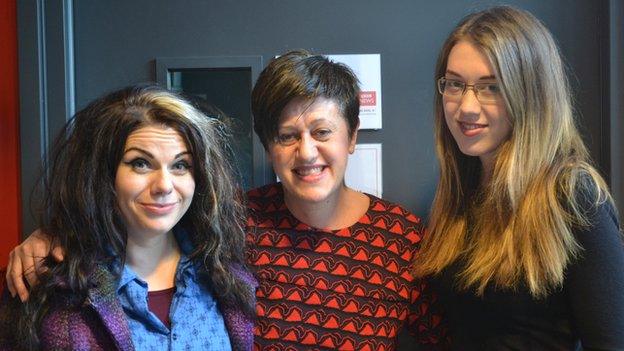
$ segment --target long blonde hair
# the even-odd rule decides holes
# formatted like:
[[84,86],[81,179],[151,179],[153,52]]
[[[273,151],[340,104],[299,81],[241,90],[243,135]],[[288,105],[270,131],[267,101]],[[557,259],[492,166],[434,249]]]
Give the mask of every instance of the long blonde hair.
[[465,155],[459,149],[445,122],[441,95],[435,94],[435,134],[437,155],[440,163],[440,178],[430,216],[429,230],[416,257],[414,271],[417,276],[435,274],[459,259],[462,263],[457,280],[459,288],[472,289],[480,296],[487,286],[515,289],[524,284],[534,297],[542,297],[563,283],[565,268],[582,250],[573,236],[573,226],[588,225],[584,198],[593,203],[611,200],[606,184],[589,161],[589,156],[575,125],[569,86],[558,48],[549,31],[531,14],[511,7],[499,6],[467,16],[457,26],[443,45],[437,63],[435,79],[445,74],[449,52],[459,40],[467,40],[481,49],[494,68],[512,125],[511,136],[498,147],[494,168],[487,184],[480,186],[482,169],[479,158]]

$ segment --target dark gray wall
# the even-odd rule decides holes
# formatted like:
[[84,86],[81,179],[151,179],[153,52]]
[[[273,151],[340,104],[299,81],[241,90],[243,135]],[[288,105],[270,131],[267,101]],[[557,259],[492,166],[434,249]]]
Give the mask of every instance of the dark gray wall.
[[[265,63],[277,54],[293,48],[304,48],[317,53],[339,54],[358,53],[381,53],[382,68],[383,110],[383,130],[361,132],[359,142],[383,142],[383,189],[385,198],[404,204],[418,214],[426,215],[436,182],[437,174],[432,135],[433,68],[438,49],[445,37],[457,21],[468,12],[497,2],[473,2],[462,0],[424,1],[287,1],[265,0],[214,1],[122,0],[116,1],[74,1],[76,101],[77,109],[106,91],[140,81],[154,80],[154,58],[161,57],[240,55],[262,55]],[[603,78],[604,26],[606,1],[570,0],[516,0],[505,2],[533,12],[552,30],[574,75],[573,82],[586,137],[597,163],[608,167],[608,141],[608,130],[603,130],[603,119],[609,117],[602,105],[601,82]]]
[[[276,55],[294,48],[303,48],[319,53],[337,54],[356,53],[380,53],[382,58],[383,129],[378,131],[361,131],[359,142],[383,142],[384,198],[403,204],[420,215],[426,216],[436,182],[437,173],[432,136],[433,66],[441,42],[459,19],[470,11],[501,2],[494,1],[441,0],[436,2],[409,0],[381,1],[315,1],[187,0],[176,2],[166,0],[100,1],[56,0],[26,0],[18,2],[21,122],[23,225],[26,234],[35,226],[29,214],[28,196],[36,178],[38,161],[56,132],[73,111],[103,93],[132,83],[155,80],[154,59],[158,57],[252,56],[261,55],[265,63]],[[608,178],[612,173],[615,197],[624,198],[622,147],[620,135],[624,132],[621,121],[622,32],[623,14],[621,0],[515,0],[504,2],[533,12],[552,30],[569,65],[582,129],[595,160]]]
[[73,3],[69,0],[24,0],[17,2],[19,72],[20,118],[21,187],[22,227],[25,233],[30,233],[35,227],[36,214],[32,211],[31,203],[36,203],[37,194],[32,191],[41,173],[40,160],[45,157],[48,148],[68,117],[74,113],[73,31],[68,29],[73,28]]
[[[384,198],[403,204],[420,215],[426,216],[436,182],[437,174],[432,135],[433,70],[437,52],[445,37],[457,21],[468,12],[500,1],[430,0],[359,1],[247,0],[133,0],[83,1],[75,0],[18,0],[23,214],[23,229],[28,234],[36,225],[28,210],[28,196],[38,172],[37,165],[52,137],[76,107],[80,108],[105,92],[133,83],[155,80],[154,59],[158,57],[183,57],[261,55],[265,63],[276,55],[295,48],[304,48],[317,53],[338,54],[361,53],[380,53],[382,62],[383,129],[378,131],[361,131],[359,142],[383,142]],[[624,200],[624,145],[623,140],[624,90],[621,83],[624,79],[624,6],[620,0],[513,0],[504,2],[531,11],[551,29],[559,43],[570,69],[582,129],[596,162],[611,180],[616,199]],[[409,340],[403,338],[400,350],[413,348]]]

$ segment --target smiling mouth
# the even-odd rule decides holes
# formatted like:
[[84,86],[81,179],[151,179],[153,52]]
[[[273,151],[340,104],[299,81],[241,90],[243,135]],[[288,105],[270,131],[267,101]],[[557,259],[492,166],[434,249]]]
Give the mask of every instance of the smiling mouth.
[[157,215],[161,215],[170,213],[175,207],[177,203],[173,202],[175,203],[141,203],[142,206],[149,212]]
[[463,122],[459,122],[462,129],[463,129],[471,130],[480,128],[484,128],[488,125],[483,124],[469,123]]
[[323,170],[324,170],[326,166],[307,166],[303,167],[298,167],[293,169],[293,172],[299,176],[304,177],[309,176],[313,176],[321,174]]
[[479,134],[482,130],[486,128],[488,125],[484,124],[470,123],[463,122],[459,122],[459,125],[462,132],[467,136],[471,136]]

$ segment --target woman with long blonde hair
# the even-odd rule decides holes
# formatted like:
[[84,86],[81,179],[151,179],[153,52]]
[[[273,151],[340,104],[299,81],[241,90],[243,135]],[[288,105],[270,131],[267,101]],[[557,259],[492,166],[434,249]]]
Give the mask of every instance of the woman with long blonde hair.
[[532,14],[502,5],[469,15],[456,26],[442,47],[436,66],[435,136],[440,168],[440,179],[432,208],[428,232],[415,259],[414,271],[417,276],[432,276],[447,312],[454,348],[464,350],[507,349],[530,350],[540,349],[575,350],[580,348],[624,349],[624,249],[614,206],[606,184],[589,160],[588,152],[575,125],[570,90],[558,48],[548,30]]

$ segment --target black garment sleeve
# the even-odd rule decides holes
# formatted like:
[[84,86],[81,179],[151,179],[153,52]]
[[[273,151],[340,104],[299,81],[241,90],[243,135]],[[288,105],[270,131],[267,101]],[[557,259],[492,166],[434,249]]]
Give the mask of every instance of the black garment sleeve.
[[579,257],[571,263],[567,270],[564,286],[569,299],[572,322],[581,340],[584,349],[615,350],[624,350],[624,243],[622,239],[616,214],[611,204],[607,202],[599,205],[588,205],[587,215],[591,222],[590,226],[577,228],[574,233],[576,238],[582,249]]

